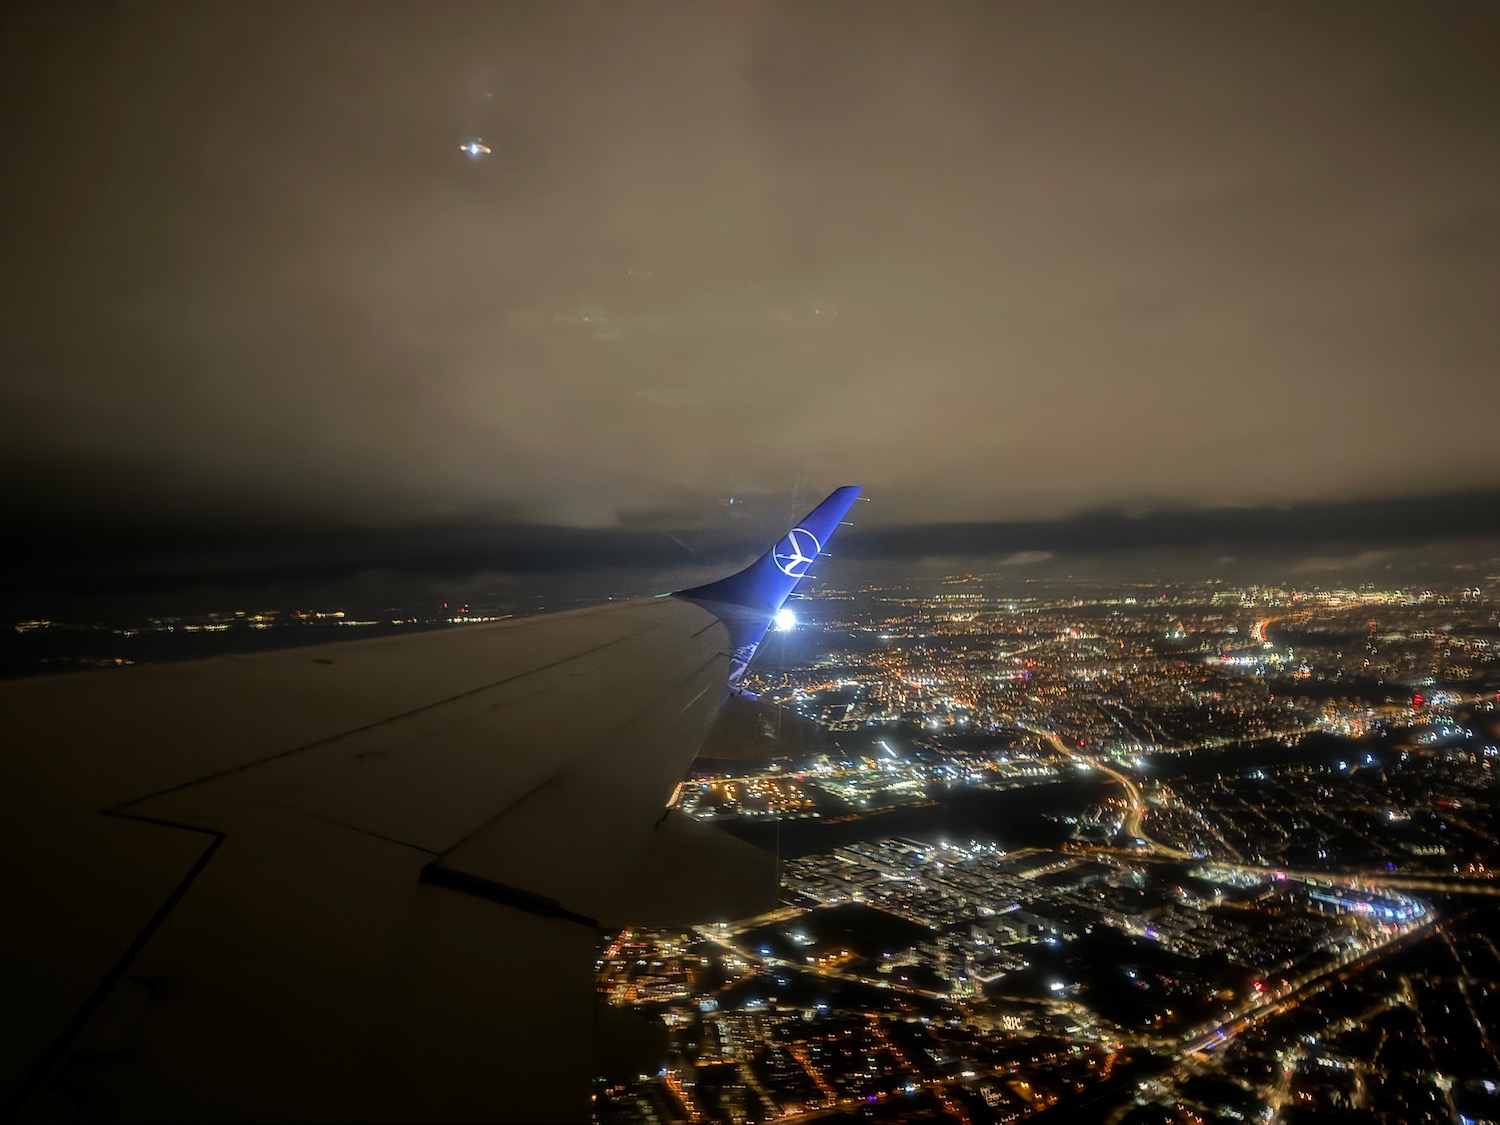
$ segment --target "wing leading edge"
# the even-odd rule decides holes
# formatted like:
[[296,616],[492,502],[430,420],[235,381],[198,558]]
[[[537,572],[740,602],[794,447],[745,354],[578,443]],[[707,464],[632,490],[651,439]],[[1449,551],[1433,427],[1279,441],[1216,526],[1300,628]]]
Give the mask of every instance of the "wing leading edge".
[[858,492],[841,488],[741,574],[676,596],[451,631],[174,665],[0,684],[8,747],[0,765],[0,835],[8,846],[0,967],[11,994],[0,1021],[0,1082],[7,1116],[22,1120],[578,1120],[586,1118],[595,1005],[591,974],[601,925],[681,925],[750,913],[776,891],[764,855],[662,808],[779,606],[806,574]]

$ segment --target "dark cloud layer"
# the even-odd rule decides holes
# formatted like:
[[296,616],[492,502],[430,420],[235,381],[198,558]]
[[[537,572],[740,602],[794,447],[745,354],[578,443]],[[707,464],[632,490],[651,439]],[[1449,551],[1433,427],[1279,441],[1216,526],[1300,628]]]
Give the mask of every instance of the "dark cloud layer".
[[[246,587],[283,582],[303,587],[342,582],[364,571],[427,581],[464,580],[487,573],[532,586],[540,576],[608,576],[636,591],[686,576],[707,577],[743,563],[765,548],[786,524],[762,506],[751,518],[675,528],[575,528],[547,525],[446,520],[381,527],[330,527],[304,523],[199,526],[189,534],[164,528],[148,533],[122,526],[31,526],[23,540],[29,547],[11,552],[0,575],[12,590],[45,600],[49,590],[83,590],[127,594],[191,586]],[[1500,490],[1391,500],[1305,503],[1285,507],[1125,513],[1102,511],[1056,520],[890,526],[862,519],[840,533],[835,552],[840,565],[885,562],[897,576],[914,563],[936,560],[977,567],[1019,568],[1043,562],[1153,551],[1210,551],[1239,558],[1300,558],[1302,569],[1319,559],[1378,559],[1369,552],[1437,543],[1484,543],[1500,536]],[[860,505],[856,518],[879,505]],[[610,587],[595,581],[596,593]]]
[[[119,3],[8,6],[1,12],[0,513],[9,533],[0,566],[12,590],[339,579],[353,572],[423,575],[687,571],[731,564],[838,483],[863,482],[878,499],[840,550],[861,558],[1036,558],[1167,546],[1409,543],[1476,533],[1500,506],[1500,445],[1488,438],[1500,403],[1500,129],[1500,7],[1470,3],[814,4]],[[495,150],[477,162],[457,151],[474,134]]]

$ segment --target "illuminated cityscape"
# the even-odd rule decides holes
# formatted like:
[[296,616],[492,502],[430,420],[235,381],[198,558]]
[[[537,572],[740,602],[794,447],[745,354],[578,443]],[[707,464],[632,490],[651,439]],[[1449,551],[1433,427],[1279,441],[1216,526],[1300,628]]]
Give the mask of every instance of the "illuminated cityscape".
[[[1500,1063],[1489,1037],[1500,979],[1492,873],[1500,860],[1494,805],[1500,651],[1494,583],[1450,590],[1053,582],[1006,588],[979,575],[826,596],[753,668],[748,685],[772,711],[761,761],[702,760],[677,795],[680,808],[778,853],[783,905],[771,914],[678,932],[627,930],[612,936],[598,964],[600,997],[666,1021],[672,1054],[662,1075],[602,1086],[595,1099],[600,1121],[958,1120],[1297,1121],[1334,1113],[1371,1121],[1493,1120]],[[775,752],[796,731],[796,753]]]

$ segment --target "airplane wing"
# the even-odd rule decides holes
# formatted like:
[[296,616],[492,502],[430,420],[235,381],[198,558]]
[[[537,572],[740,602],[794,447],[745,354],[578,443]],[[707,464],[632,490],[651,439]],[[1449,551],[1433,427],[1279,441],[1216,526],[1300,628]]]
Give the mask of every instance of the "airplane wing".
[[681,925],[750,915],[776,892],[762,853],[665,809],[720,705],[777,612],[854,502],[858,488],[841,488],[739,575],[675,595],[508,622],[273,653],[0,683],[0,834],[5,841],[0,922],[0,1090],[7,1120],[582,1120],[588,1116],[599,930],[615,925]]

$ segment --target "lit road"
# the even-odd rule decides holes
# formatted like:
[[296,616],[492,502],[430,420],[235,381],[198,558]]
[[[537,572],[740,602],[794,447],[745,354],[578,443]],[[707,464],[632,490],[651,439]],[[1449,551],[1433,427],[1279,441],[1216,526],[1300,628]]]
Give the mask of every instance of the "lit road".
[[[1184,1041],[1176,1051],[1179,1061],[1176,1071],[1179,1078],[1207,1063],[1212,1053],[1242,1032],[1276,1016],[1280,1015],[1321,994],[1332,984],[1348,980],[1391,953],[1441,930],[1444,924],[1435,922],[1430,918],[1405,928],[1377,946],[1349,959],[1333,970],[1303,975],[1289,987],[1266,994],[1260,1003],[1236,1014],[1206,1035]],[[1287,1069],[1273,1091],[1272,1104],[1277,1110],[1288,1095],[1291,1072]]]
[[1143,794],[1134,779],[1118,768],[1071,748],[1054,732],[1042,728],[1026,725],[1024,729],[1043,738],[1058,754],[1087,769],[1097,769],[1105,773],[1121,785],[1126,794],[1127,810],[1123,828],[1127,836],[1145,841],[1148,849],[1154,853],[1172,858],[1183,859],[1191,858],[1186,852],[1155,841],[1145,835],[1143,827],[1146,805]]
[[1311,616],[1311,611],[1304,610],[1269,615],[1258,620],[1251,626],[1250,635],[1253,640],[1259,643],[1271,643],[1267,635],[1267,630],[1278,623],[1290,620],[1304,620]]
[[1500,895],[1500,887],[1489,874],[1470,876],[1427,876],[1394,874],[1380,869],[1339,872],[1335,871],[1305,871],[1267,866],[1224,862],[1217,860],[1203,860],[1205,866],[1263,877],[1273,873],[1285,875],[1289,879],[1316,884],[1353,883],[1380,889],[1460,894]]

